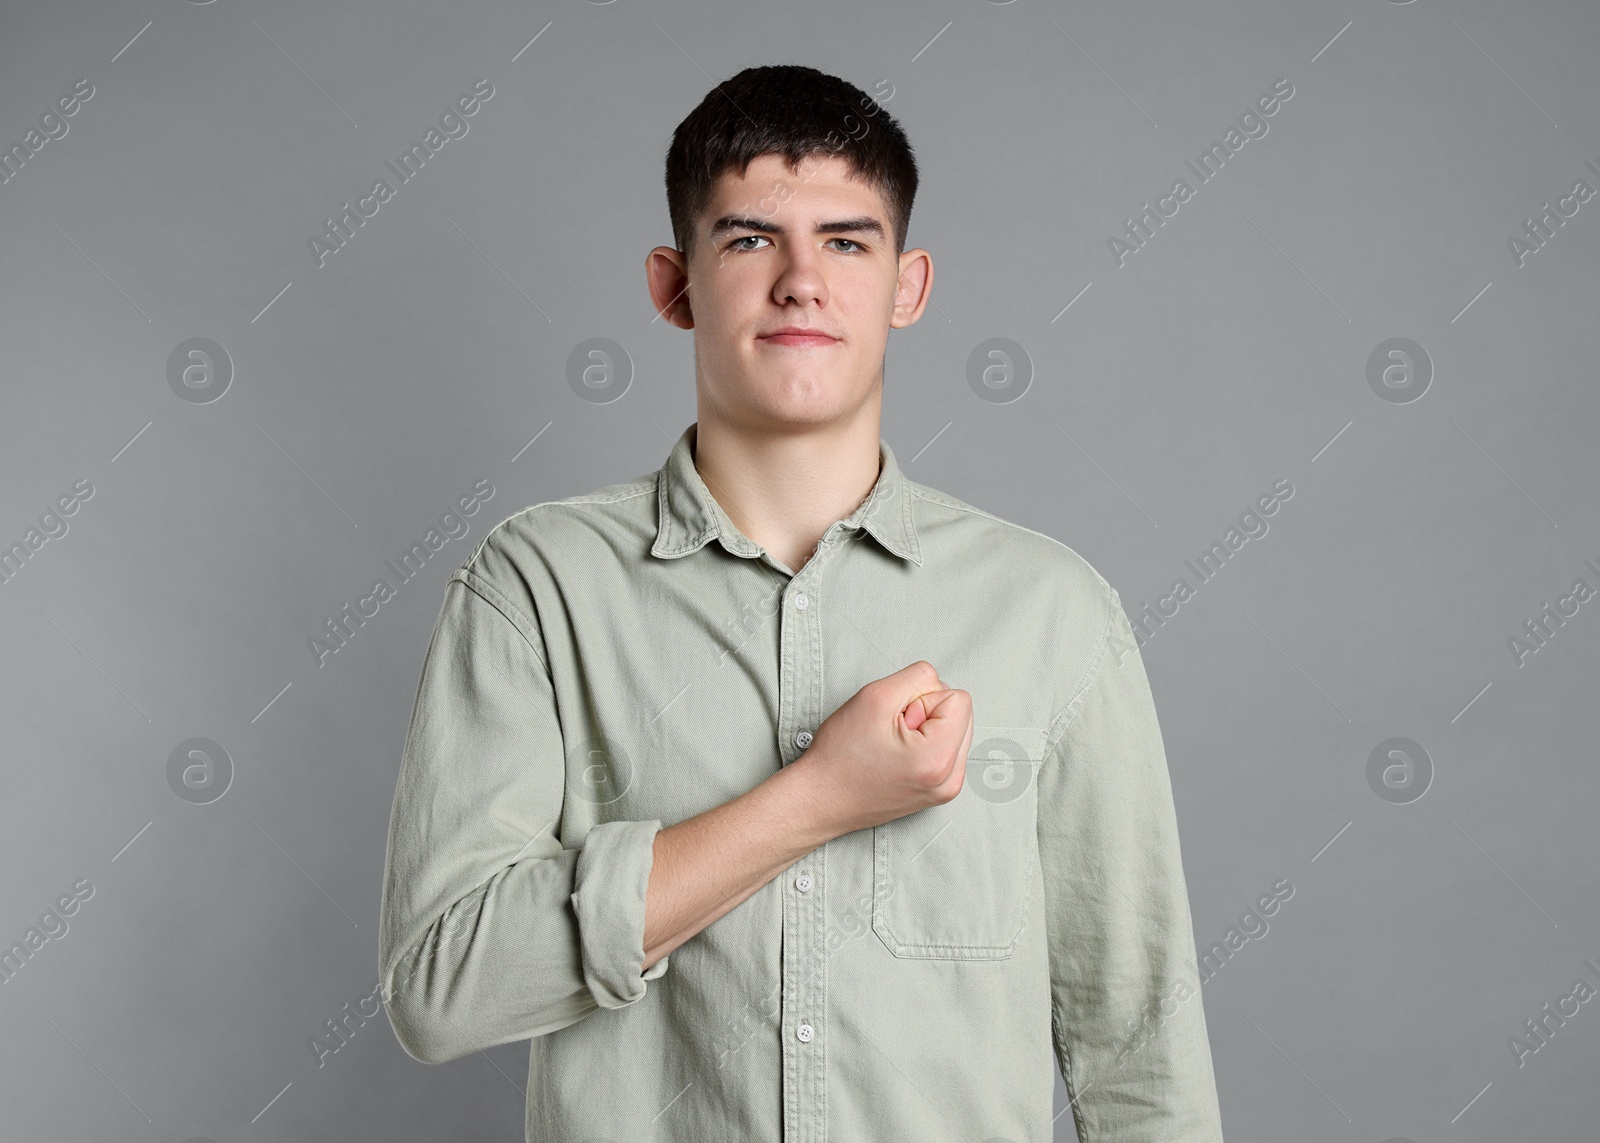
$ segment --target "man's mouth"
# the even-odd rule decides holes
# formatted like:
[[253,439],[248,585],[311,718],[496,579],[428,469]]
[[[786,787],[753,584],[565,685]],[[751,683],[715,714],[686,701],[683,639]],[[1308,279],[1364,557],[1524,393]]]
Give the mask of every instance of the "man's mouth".
[[797,327],[788,327],[757,338],[766,344],[799,347],[825,347],[836,343],[837,339],[814,330],[808,330]]

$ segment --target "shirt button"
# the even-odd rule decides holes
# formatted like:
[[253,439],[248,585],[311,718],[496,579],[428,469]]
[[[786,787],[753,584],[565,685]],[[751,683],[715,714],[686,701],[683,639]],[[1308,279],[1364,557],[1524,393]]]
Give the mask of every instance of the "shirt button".
[[812,886],[812,877],[808,874],[801,874],[796,878],[795,883],[796,888],[801,892],[808,892]]
[[809,1043],[813,1038],[813,1027],[807,1023],[802,1023],[797,1029],[797,1037],[802,1042]]
[[794,596],[794,601],[797,608],[802,611],[808,608],[809,604],[809,598],[806,593],[802,592]]
[[811,732],[803,730],[798,732],[795,738],[795,744],[802,750],[806,749],[813,740],[813,736]]

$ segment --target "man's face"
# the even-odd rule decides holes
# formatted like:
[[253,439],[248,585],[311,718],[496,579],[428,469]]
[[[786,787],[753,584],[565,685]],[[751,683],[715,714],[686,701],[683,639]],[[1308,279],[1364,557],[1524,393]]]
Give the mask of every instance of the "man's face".
[[[932,279],[931,258],[921,249],[895,256],[890,214],[876,189],[852,179],[847,161],[835,156],[810,156],[793,172],[783,156],[774,154],[754,158],[743,176],[727,171],[717,181],[710,205],[698,221],[692,255],[686,266],[677,251],[658,246],[648,262],[653,297],[672,323],[694,330],[700,400],[719,418],[753,427],[815,425],[845,418],[879,397],[888,328],[909,326],[920,317]],[[810,331],[808,336],[781,332],[794,328]]]

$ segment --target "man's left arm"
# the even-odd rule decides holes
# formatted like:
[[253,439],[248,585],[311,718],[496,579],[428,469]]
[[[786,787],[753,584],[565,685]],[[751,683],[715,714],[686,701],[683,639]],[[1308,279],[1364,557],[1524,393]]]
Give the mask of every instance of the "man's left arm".
[[1149,683],[1117,592],[1103,584],[1109,610],[1094,665],[1050,730],[1053,743],[1039,772],[1038,840],[1045,885],[1044,917],[1049,948],[1053,1041],[1082,1143],[1222,1143],[1222,1132],[1167,762]]

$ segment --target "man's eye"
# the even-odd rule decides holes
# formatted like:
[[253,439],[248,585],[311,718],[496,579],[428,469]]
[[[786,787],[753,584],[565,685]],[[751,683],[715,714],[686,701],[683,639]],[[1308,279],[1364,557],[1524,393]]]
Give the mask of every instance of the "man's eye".
[[[759,248],[751,246],[742,246],[741,243],[760,241],[771,241],[764,236],[760,235],[748,235],[732,240],[729,244],[729,249],[748,252]],[[851,249],[841,252],[853,253],[866,249],[863,245],[855,240],[844,238],[836,238],[829,241],[848,244]]]

